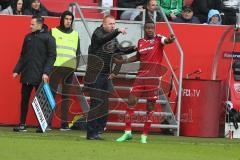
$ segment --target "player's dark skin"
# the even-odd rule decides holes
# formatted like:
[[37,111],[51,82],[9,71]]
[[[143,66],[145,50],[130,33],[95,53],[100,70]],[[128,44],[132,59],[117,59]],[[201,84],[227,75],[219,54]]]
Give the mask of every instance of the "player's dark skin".
[[155,30],[155,25],[151,23],[147,23],[145,26],[144,30],[145,32],[145,38],[148,39],[153,39],[154,38]]
[[[146,23],[144,27],[145,40],[146,39],[153,39],[155,35],[155,24],[153,23]],[[126,63],[130,63],[135,62],[141,60],[139,59],[139,55],[137,52],[137,54],[127,59],[123,60],[119,60],[115,59],[115,63],[123,64]],[[128,106],[130,107],[134,107],[137,103],[139,98],[131,94],[130,94],[128,98]],[[146,106],[147,113],[151,112],[154,109],[155,101],[147,101]],[[175,39],[175,37],[172,33],[169,37],[164,40],[165,44],[169,44],[173,42]]]

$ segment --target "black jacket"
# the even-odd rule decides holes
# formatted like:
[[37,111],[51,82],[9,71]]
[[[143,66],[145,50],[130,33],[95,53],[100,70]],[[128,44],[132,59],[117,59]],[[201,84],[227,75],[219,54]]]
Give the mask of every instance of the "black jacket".
[[[87,72],[84,80],[88,79],[89,74],[91,74],[95,77],[98,73],[108,74],[112,73],[112,58],[114,57],[121,58],[120,54],[128,54],[134,52],[134,46],[126,47],[121,47],[121,46],[116,38],[120,33],[117,29],[110,33],[104,31],[103,27],[101,26],[96,29],[92,35],[91,44],[89,47],[88,54]],[[118,73],[121,67],[121,65],[116,65],[113,71],[114,75]]]
[[[136,8],[136,7],[141,5],[146,6],[147,2],[147,0],[118,0],[117,3],[117,7],[122,8]],[[118,11],[118,15],[120,16],[123,11]]]
[[1,8],[2,6],[2,10],[5,9],[10,5],[11,5],[11,0],[1,0],[0,3]]
[[[150,11],[149,13],[148,9],[146,9],[145,20],[147,22],[154,22],[154,16]],[[164,20],[160,13],[158,12],[156,12],[156,21],[159,22],[163,22]],[[133,20],[138,21],[142,21],[143,17],[143,13],[142,12]]]
[[221,6],[221,0],[194,0],[192,4],[194,15],[198,17],[201,23],[206,23],[207,21],[208,13],[210,9],[213,9],[220,10]]
[[21,74],[21,83],[27,84],[31,84],[36,85],[41,83],[42,77],[43,74],[47,74],[49,75],[51,71],[56,58],[56,44],[55,40],[50,34],[47,29],[47,26],[44,26],[42,30],[27,34],[25,37],[22,48],[21,55],[12,73],[16,73]]
[[47,16],[60,17],[61,15],[61,13],[55,12],[50,11],[42,5],[41,5],[39,10],[36,10],[32,8],[28,8],[24,11],[24,15],[30,15],[43,16]]
[[137,6],[144,5],[144,7],[147,3],[147,0],[118,0],[117,5],[119,6],[117,7],[124,8],[136,8]]
[[200,22],[198,18],[194,16],[190,19],[188,20],[184,18],[182,17],[184,16],[179,16],[181,17],[177,17],[177,18],[173,20],[173,22],[180,23],[189,23],[196,24],[200,24]]

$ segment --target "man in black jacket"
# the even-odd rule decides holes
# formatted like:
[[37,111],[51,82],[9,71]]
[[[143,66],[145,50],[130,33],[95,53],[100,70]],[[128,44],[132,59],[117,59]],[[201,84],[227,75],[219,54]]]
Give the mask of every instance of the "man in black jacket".
[[88,61],[86,75],[84,78],[84,83],[89,87],[90,99],[90,110],[88,114],[87,131],[87,139],[92,140],[100,140],[99,132],[102,132],[106,126],[108,113],[108,103],[110,80],[114,78],[118,73],[122,65],[116,65],[112,72],[112,64],[115,54],[120,52],[126,54],[136,51],[134,46],[124,48],[120,46],[116,38],[120,34],[126,34],[125,28],[115,29],[115,18],[111,16],[106,16],[103,20],[103,24],[95,30],[92,36],[91,43],[89,47],[88,57]]
[[187,23],[198,24],[200,23],[199,19],[195,16],[193,16],[193,11],[192,7],[188,6],[184,6],[182,9],[182,12],[181,16],[180,16],[173,20],[173,22],[180,23]]
[[54,38],[50,34],[47,27],[44,23],[44,18],[37,16],[33,16],[31,20],[31,33],[27,34],[24,40],[20,58],[13,71],[13,78],[16,78],[20,73],[21,77],[20,80],[22,84],[21,95],[21,107],[20,122],[19,126],[15,127],[13,130],[17,132],[26,131],[26,125],[25,125],[28,108],[29,101],[31,94],[33,88],[37,89],[42,80],[45,82],[48,82],[49,77],[48,77],[51,71],[56,58],[56,44]]
[[[147,22],[152,22],[156,21],[154,19],[154,11],[157,11],[157,1],[155,0],[148,0],[147,3],[146,9],[145,20]],[[160,12],[156,12],[156,20],[157,22],[161,22],[163,21],[163,17],[161,16]],[[142,12],[133,20],[138,21],[142,21],[143,17],[143,13]]]

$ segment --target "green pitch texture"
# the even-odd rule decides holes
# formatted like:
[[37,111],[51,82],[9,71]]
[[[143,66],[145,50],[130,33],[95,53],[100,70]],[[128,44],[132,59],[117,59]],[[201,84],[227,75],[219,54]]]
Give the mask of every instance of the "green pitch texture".
[[85,132],[78,131],[62,132],[56,129],[47,133],[42,134],[38,133],[35,133],[35,128],[30,128],[27,132],[21,133],[16,133],[12,132],[12,127],[0,127],[0,160],[240,160],[240,140],[236,139],[232,140],[221,138],[199,138],[179,137],[159,135],[150,135],[148,139],[148,144],[140,144],[140,134],[134,134],[134,139],[128,142],[119,143],[114,140],[120,136],[121,136],[121,133],[107,133],[102,136],[106,139],[102,141],[90,141],[85,139]]

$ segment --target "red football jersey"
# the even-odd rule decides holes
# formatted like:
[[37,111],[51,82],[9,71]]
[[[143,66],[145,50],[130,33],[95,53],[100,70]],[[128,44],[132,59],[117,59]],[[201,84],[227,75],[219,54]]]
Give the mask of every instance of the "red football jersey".
[[148,40],[148,39],[143,38],[138,41],[138,52],[140,59],[140,67],[138,73],[139,76],[147,76],[156,77],[160,76],[160,72],[161,64],[160,66],[162,59],[163,55],[164,39],[165,41],[166,37],[160,35],[156,35],[153,39]]

